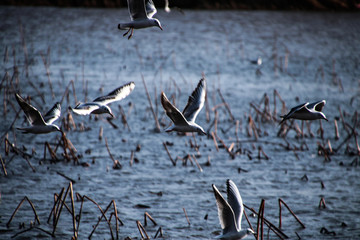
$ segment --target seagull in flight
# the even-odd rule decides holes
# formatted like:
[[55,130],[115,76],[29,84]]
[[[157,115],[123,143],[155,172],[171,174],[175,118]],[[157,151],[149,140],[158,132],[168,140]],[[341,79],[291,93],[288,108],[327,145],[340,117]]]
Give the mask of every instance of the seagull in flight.
[[239,192],[237,187],[232,180],[228,179],[226,183],[227,183],[227,190],[228,200],[227,202],[213,183],[212,186],[214,193],[218,210],[218,214],[221,226],[223,230],[222,234],[216,237],[218,239],[236,239],[238,240],[243,239],[247,236],[251,234],[255,234],[253,230],[249,228],[247,229],[241,229],[241,222],[244,209],[242,199]]
[[202,127],[195,123],[196,118],[198,114],[204,105],[206,92],[206,85],[205,78],[202,78],[199,82],[196,88],[189,97],[187,104],[182,113],[169,101],[164,92],[161,93],[161,102],[164,109],[168,117],[172,120],[173,124],[164,131],[168,132],[174,131],[183,132],[198,132],[199,134],[206,135],[206,134]]
[[122,23],[118,24],[118,29],[123,30],[129,30],[123,34],[124,38],[131,30],[130,36],[129,34],[128,39],[130,39],[133,35],[134,29],[139,29],[141,28],[154,27],[152,26],[159,27],[162,31],[163,29],[159,20],[155,18],[151,18],[156,14],[157,11],[154,4],[152,0],[127,0],[128,4],[128,8],[130,15],[131,20],[130,22]]
[[322,110],[326,103],[326,100],[321,100],[323,101],[319,101],[311,103],[307,102],[305,103],[292,108],[288,114],[280,117],[283,118],[280,123],[281,124],[286,120],[291,118],[303,120],[308,120],[325,119],[327,122],[328,120]]
[[48,133],[56,131],[61,131],[59,127],[52,123],[60,117],[61,113],[61,106],[59,102],[55,103],[55,104],[44,116],[33,106],[27,103],[20,95],[16,93],[15,96],[17,101],[21,108],[24,112],[31,126],[23,128],[16,128],[23,131],[21,133],[26,133],[41,134]]
[[126,97],[132,92],[135,87],[135,83],[134,82],[130,82],[118,88],[117,88],[108,94],[104,96],[99,97],[93,100],[92,102],[82,103],[77,104],[75,108],[70,108],[73,112],[79,115],[100,114],[108,113],[111,117],[115,118],[112,112],[110,107],[107,104],[124,99]]

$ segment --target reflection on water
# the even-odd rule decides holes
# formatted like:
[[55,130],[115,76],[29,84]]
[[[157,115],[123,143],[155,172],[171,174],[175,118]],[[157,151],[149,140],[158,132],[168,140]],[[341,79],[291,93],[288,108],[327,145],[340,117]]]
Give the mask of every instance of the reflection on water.
[[[128,98],[111,106],[117,118],[112,122],[120,128],[114,129],[104,117],[97,119],[73,115],[77,128],[66,133],[82,157],[79,162],[91,165],[85,168],[69,162],[53,164],[43,158],[44,141],[54,142],[59,136],[55,133],[43,136],[24,135],[10,132],[8,138],[31,153],[32,149],[37,153],[29,160],[37,172],[32,172],[27,162],[20,155],[5,156],[3,143],[0,152],[7,163],[8,177],[1,176],[0,228],[5,239],[16,234],[19,221],[28,224],[33,218],[33,212],[24,203],[7,232],[5,224],[24,195],[33,201],[44,229],[52,229],[46,222],[53,203],[53,195],[68,185],[68,180],[58,174],[60,172],[75,180],[74,191],[92,198],[104,208],[115,199],[121,220],[126,224],[120,227],[120,237],[139,237],[135,220],[142,220],[145,211],[151,214],[162,228],[166,238],[212,238],[220,228],[211,183],[222,187],[228,177],[238,185],[244,204],[258,210],[261,199],[265,199],[265,217],[278,226],[278,198],[283,199],[305,225],[305,230],[284,210],[281,229],[291,238],[296,238],[296,234],[305,239],[355,239],[360,237],[358,168],[349,164],[359,156],[350,156],[345,152],[346,144],[328,161],[318,154],[318,143],[326,146],[329,139],[334,148],[338,147],[348,134],[341,123],[339,108],[347,122],[359,107],[359,48],[358,14],[349,13],[206,11],[185,11],[184,15],[173,10],[169,15],[160,10],[157,16],[165,30],[152,29],[136,30],[132,39],[128,41],[117,28],[118,21],[129,19],[126,9],[19,8],[1,7],[0,13],[2,72],[18,78],[19,88],[11,91],[18,91],[24,96],[32,96],[32,103],[43,112],[61,99],[67,86],[73,79],[74,87],[62,103],[62,116],[66,116],[68,105],[74,106],[79,101],[90,100],[127,82],[134,81],[137,87]],[[164,129],[169,122],[158,102],[162,89],[169,96],[176,95],[176,105],[181,109],[203,73],[207,76],[209,121],[204,107],[196,120],[207,130],[214,131],[215,109],[218,115],[217,135],[229,147],[233,143],[234,149],[239,151],[233,160],[219,142],[218,152],[211,136],[182,136],[154,131],[155,125],[141,78],[143,74],[156,113]],[[275,117],[282,113],[279,97],[274,110],[274,89],[278,92],[288,108],[302,102],[327,99],[324,111],[330,122],[322,122],[324,139],[319,138],[319,121],[311,123],[312,138],[304,125],[305,138],[299,137],[292,129],[284,139],[276,136],[280,128],[275,122],[262,122],[249,103],[258,104],[266,93],[270,101],[270,112],[276,111]],[[89,203],[85,203],[78,236],[83,238],[89,235],[100,212]],[[2,114],[1,136],[12,123],[19,108],[11,94],[5,97],[4,81],[0,96],[12,99],[7,105],[7,114]],[[199,171],[195,163],[183,166],[179,160],[174,167],[162,145],[167,142],[172,159],[194,153],[204,172]],[[72,217],[67,213],[62,216],[56,232],[56,237],[67,238],[72,234]],[[108,141],[110,151],[123,166],[122,170],[113,170],[111,160],[105,147],[104,136]],[[94,237],[110,238],[108,226],[102,222],[96,231]],[[257,142],[248,123],[250,114],[259,130]],[[232,122],[217,89],[227,102],[236,121]],[[339,124],[340,139],[335,141],[334,124],[335,118]],[[27,125],[21,112],[13,126]],[[43,238],[48,236],[34,231],[22,235]],[[257,158],[259,146],[270,159]],[[158,228],[150,225],[146,229],[152,237]],[[326,209],[318,209],[320,198],[325,198]],[[319,233],[322,228],[335,232],[336,236]],[[252,64],[260,55],[263,61],[260,66]],[[293,152],[284,148],[287,144],[298,147]],[[251,223],[255,228],[257,219],[248,213]],[[128,126],[122,122],[121,111],[125,113]],[[55,98],[51,98],[49,82],[51,82]],[[16,63],[19,73],[15,76],[13,67]],[[189,218],[190,226],[186,220],[183,207]],[[199,150],[192,148],[193,143],[199,145]],[[100,127],[104,137],[99,141]],[[80,124],[88,131],[79,131]],[[0,112],[6,111],[1,103]],[[349,146],[355,147],[352,138]],[[277,238],[271,231],[270,238]],[[81,207],[77,201],[76,211]],[[138,208],[143,205],[151,208]]]

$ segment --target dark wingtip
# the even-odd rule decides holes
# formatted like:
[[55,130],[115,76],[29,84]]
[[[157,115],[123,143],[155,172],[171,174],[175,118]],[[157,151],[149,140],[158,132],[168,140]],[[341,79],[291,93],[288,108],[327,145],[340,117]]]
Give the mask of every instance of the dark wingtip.
[[120,24],[118,24],[118,29],[121,30]]

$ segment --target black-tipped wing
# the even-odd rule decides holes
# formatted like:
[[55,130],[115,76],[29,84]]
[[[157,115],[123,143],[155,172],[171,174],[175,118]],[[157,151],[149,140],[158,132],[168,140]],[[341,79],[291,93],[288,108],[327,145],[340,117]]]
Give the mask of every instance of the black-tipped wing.
[[213,183],[212,186],[214,193],[218,210],[218,215],[221,226],[223,230],[223,234],[225,234],[230,231],[233,232],[237,231],[235,216],[233,211],[229,204],[223,197],[219,191]]
[[127,0],[128,4],[129,13],[130,13],[131,20],[142,19],[147,18],[147,15],[145,7],[145,1],[147,0]]
[[106,105],[115,101],[119,101],[123,99],[129,95],[133,90],[135,88],[135,84],[134,82],[130,82],[114,90],[108,94],[109,95],[99,97],[92,101],[99,103],[103,105]]
[[243,205],[242,199],[239,192],[237,187],[233,181],[229,179],[227,181],[227,188],[228,202],[234,212],[237,230],[240,231],[241,229],[241,221],[244,208]]
[[44,120],[47,124],[51,124],[59,118],[61,114],[61,106],[59,102],[57,102],[44,116],[43,118]]
[[44,120],[40,112],[34,107],[26,102],[21,96],[16,93],[15,96],[18,103],[24,112],[28,120],[31,125],[46,125]]
[[286,120],[290,118],[291,118],[292,115],[296,112],[303,111],[301,110],[306,111],[308,110],[305,107],[309,104],[307,101],[306,103],[298,105],[298,106],[292,108],[288,114],[284,116],[279,116],[282,118],[283,118],[279,124],[281,124]]
[[161,97],[161,102],[164,109],[167,115],[172,121],[175,125],[188,125],[188,124],[182,113],[169,101],[164,92],[162,92]]
[[204,105],[206,92],[206,83],[205,78],[202,78],[199,82],[197,86],[189,98],[186,106],[183,111],[183,114],[187,121],[191,122],[195,122],[197,116],[200,111]]

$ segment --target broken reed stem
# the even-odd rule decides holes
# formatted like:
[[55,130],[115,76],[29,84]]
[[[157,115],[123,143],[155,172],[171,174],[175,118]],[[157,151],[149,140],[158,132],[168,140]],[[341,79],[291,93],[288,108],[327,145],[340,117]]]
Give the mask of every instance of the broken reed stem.
[[114,163],[113,168],[120,167],[120,168],[122,167],[119,161],[114,159],[113,155],[111,154],[108,144],[106,136],[105,139],[105,144],[109,155],[113,162]]
[[282,224],[282,214],[281,216],[282,211],[281,204],[283,204],[293,216],[296,220],[302,227],[302,228],[306,228],[305,226],[295,214],[285,202],[280,198],[278,199],[279,209],[279,227],[281,230]]
[[[266,200],[262,199],[259,209],[258,213],[257,226],[257,240],[259,240],[259,237],[261,233],[261,240],[263,240],[263,232],[264,216],[265,201]],[[261,229],[259,228],[261,227]],[[260,225],[261,223],[261,226]]]
[[[149,239],[149,237],[145,229],[142,225],[140,221],[136,220],[138,221],[136,221],[137,227],[141,236],[141,239]],[[144,235],[145,233],[145,237]]]
[[72,216],[73,224],[73,231],[74,235],[72,239],[77,239],[77,232],[76,221],[75,208],[74,201],[73,186],[71,180],[69,184],[70,191],[71,207]]
[[321,197],[318,208],[321,209],[325,209],[326,207],[326,205],[324,197]]
[[176,167],[176,161],[174,161],[170,154],[166,144],[167,143],[163,142],[163,145],[169,157],[169,158],[171,161],[174,167],[175,165]]
[[158,224],[156,222],[147,211],[146,213],[145,211],[144,216],[144,226],[147,226],[147,218],[149,218],[150,222],[151,220],[154,225],[155,226]]
[[6,225],[9,229],[9,226],[11,222],[22,205],[25,200],[30,204],[30,206],[32,209],[34,213],[35,217],[35,219],[38,223],[40,226],[40,221],[34,206],[30,199],[26,196],[25,196],[18,205],[16,209],[14,211],[12,215]]
[[211,136],[212,136],[215,147],[217,151],[218,153],[219,151],[218,144],[217,143],[214,132],[211,132]]
[[53,91],[52,83],[50,78],[50,74],[49,67],[44,56],[42,52],[40,50],[40,53],[44,66],[46,70],[46,74],[47,76],[50,89],[52,97],[53,100],[55,97],[55,95]]
[[191,225],[191,224],[186,211],[184,207],[183,209],[184,213],[189,226]]
[[57,174],[63,177],[68,180],[72,183],[75,184],[76,182],[76,181],[69,177],[58,171],[56,171]]
[[[264,222],[277,236],[281,239],[288,238],[288,236],[282,231],[273,224],[268,220],[264,217]],[[258,215],[258,211],[257,213],[253,208],[248,207],[248,206],[244,204],[242,205],[256,215]]]
[[0,153],[0,159],[3,171],[5,176],[7,176],[7,172],[5,164],[1,155]]
[[141,75],[143,83],[146,93],[148,101],[149,101],[150,107],[151,110],[155,121],[156,127],[156,131],[159,132],[160,132],[160,125],[156,114],[153,108],[149,93],[148,92],[147,86],[146,85],[145,80],[142,74]]
[[218,92],[221,99],[223,103],[224,103],[227,110],[230,116],[230,120],[233,121],[234,121],[235,118],[234,118],[232,114],[229,106],[223,97],[221,93],[220,89],[218,89]]
[[197,160],[194,154],[191,155],[191,156],[195,162],[197,166],[198,167],[200,172],[203,172],[203,170]]
[[163,236],[162,228],[160,226],[159,228],[155,234],[154,237],[154,239],[157,238],[158,234],[161,239]]
[[119,239],[119,224],[118,219],[119,219],[117,211],[116,203],[115,200],[112,200],[112,204],[114,209],[115,218],[116,224],[115,222],[116,226],[116,239]]

